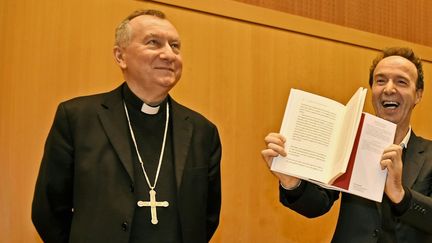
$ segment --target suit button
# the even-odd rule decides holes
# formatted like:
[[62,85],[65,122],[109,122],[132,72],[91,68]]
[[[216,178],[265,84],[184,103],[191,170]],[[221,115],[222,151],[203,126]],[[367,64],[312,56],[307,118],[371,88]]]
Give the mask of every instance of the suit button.
[[373,233],[373,237],[378,237],[380,230],[379,229],[375,229]]
[[126,221],[122,223],[121,226],[123,231],[127,231],[128,229],[128,222]]

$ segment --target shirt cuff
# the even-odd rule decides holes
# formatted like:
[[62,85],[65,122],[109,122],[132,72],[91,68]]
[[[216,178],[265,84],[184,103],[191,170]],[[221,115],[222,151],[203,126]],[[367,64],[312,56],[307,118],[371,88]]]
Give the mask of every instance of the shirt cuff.
[[289,188],[285,187],[280,181],[280,186],[284,189],[290,191],[297,189],[301,184],[302,182],[302,180],[299,180],[298,184],[293,187]]
[[395,204],[396,203],[391,203],[393,213],[398,217],[405,213],[409,208],[412,197],[412,195],[409,189],[410,188],[408,188],[404,186],[404,189],[405,193],[403,198],[399,203]]
[[290,189],[286,189],[281,185],[283,184],[279,184],[281,195],[285,195],[284,196],[289,203],[291,203],[295,201],[299,198],[301,197],[305,190],[307,183],[306,183],[301,180],[297,187]]

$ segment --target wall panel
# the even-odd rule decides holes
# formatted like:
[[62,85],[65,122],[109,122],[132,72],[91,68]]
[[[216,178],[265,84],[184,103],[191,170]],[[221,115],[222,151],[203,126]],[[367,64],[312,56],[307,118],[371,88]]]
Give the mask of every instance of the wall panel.
[[282,0],[233,0],[240,2],[302,16],[369,32],[425,45],[432,47],[432,19],[428,16],[432,9],[432,2],[427,0],[418,0],[414,1],[406,0],[358,0],[354,1],[340,0],[292,0],[288,1]]

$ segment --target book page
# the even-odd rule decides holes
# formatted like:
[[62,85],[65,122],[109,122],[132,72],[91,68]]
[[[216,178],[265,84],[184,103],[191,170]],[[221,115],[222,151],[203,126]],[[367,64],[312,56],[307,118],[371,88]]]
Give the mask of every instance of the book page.
[[328,154],[335,148],[329,149],[333,146],[334,140],[334,131],[339,125],[340,115],[345,106],[333,100],[296,89],[291,90],[280,132],[287,140],[285,144],[285,149],[287,153],[286,157],[281,156],[274,158],[271,169],[283,173],[301,178],[306,178],[321,181],[327,177],[328,167],[332,165],[332,161],[328,161]]
[[331,173],[330,179],[330,183],[346,171],[347,166],[357,132],[361,117],[365,99],[367,91],[367,89],[363,88],[359,88],[356,92],[351,98],[345,107],[343,115],[342,120],[341,126],[338,132],[336,140],[339,147],[333,152],[335,152],[332,158],[335,164]]
[[382,170],[380,164],[382,154],[385,148],[393,144],[396,128],[396,124],[390,122],[375,116],[365,113],[364,121],[360,140],[358,146],[357,154],[355,159],[353,171],[350,184],[348,191],[353,194],[381,202],[383,194],[387,172],[387,170]]
[[372,200],[379,202],[381,202],[383,194],[387,172],[387,170],[382,170],[380,166],[380,162],[382,154],[385,148],[392,144],[394,139],[396,128],[396,124],[390,122],[364,112],[364,118],[362,124],[359,130],[358,141],[353,150],[356,154],[352,154],[349,167],[353,169],[347,172],[337,179],[332,186],[319,184],[321,186],[330,189],[346,192]]

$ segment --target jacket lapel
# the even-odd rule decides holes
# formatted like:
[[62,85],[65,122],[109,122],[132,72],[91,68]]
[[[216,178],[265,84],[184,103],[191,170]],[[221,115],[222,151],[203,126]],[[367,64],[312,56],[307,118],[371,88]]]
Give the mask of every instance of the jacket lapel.
[[424,150],[425,150],[423,141],[412,132],[410,140],[408,143],[406,158],[404,162],[403,169],[403,176],[402,180],[404,185],[410,188],[412,187],[424,163],[425,159],[423,155]]
[[126,117],[123,105],[122,92],[122,85],[114,90],[108,93],[105,100],[101,105],[101,108],[98,113],[101,122],[107,136],[119,157],[132,182],[133,182],[133,169],[130,140]]
[[169,98],[172,109],[172,129],[174,154],[175,166],[175,172],[177,185],[177,189],[179,189],[181,184],[182,178],[187,156],[189,151],[190,144],[193,130],[193,124],[189,121],[189,117],[186,113],[183,107],[174,101],[173,99]]
[[[121,86],[107,94],[106,98],[101,105],[98,115],[107,136],[119,157],[132,182],[133,182],[133,169],[130,139],[126,116],[124,111],[122,95],[122,84]],[[181,184],[182,178],[187,156],[189,149],[193,130],[193,126],[183,107],[169,97],[170,105],[171,103],[172,130],[175,165],[175,171],[177,188],[179,189]]]

